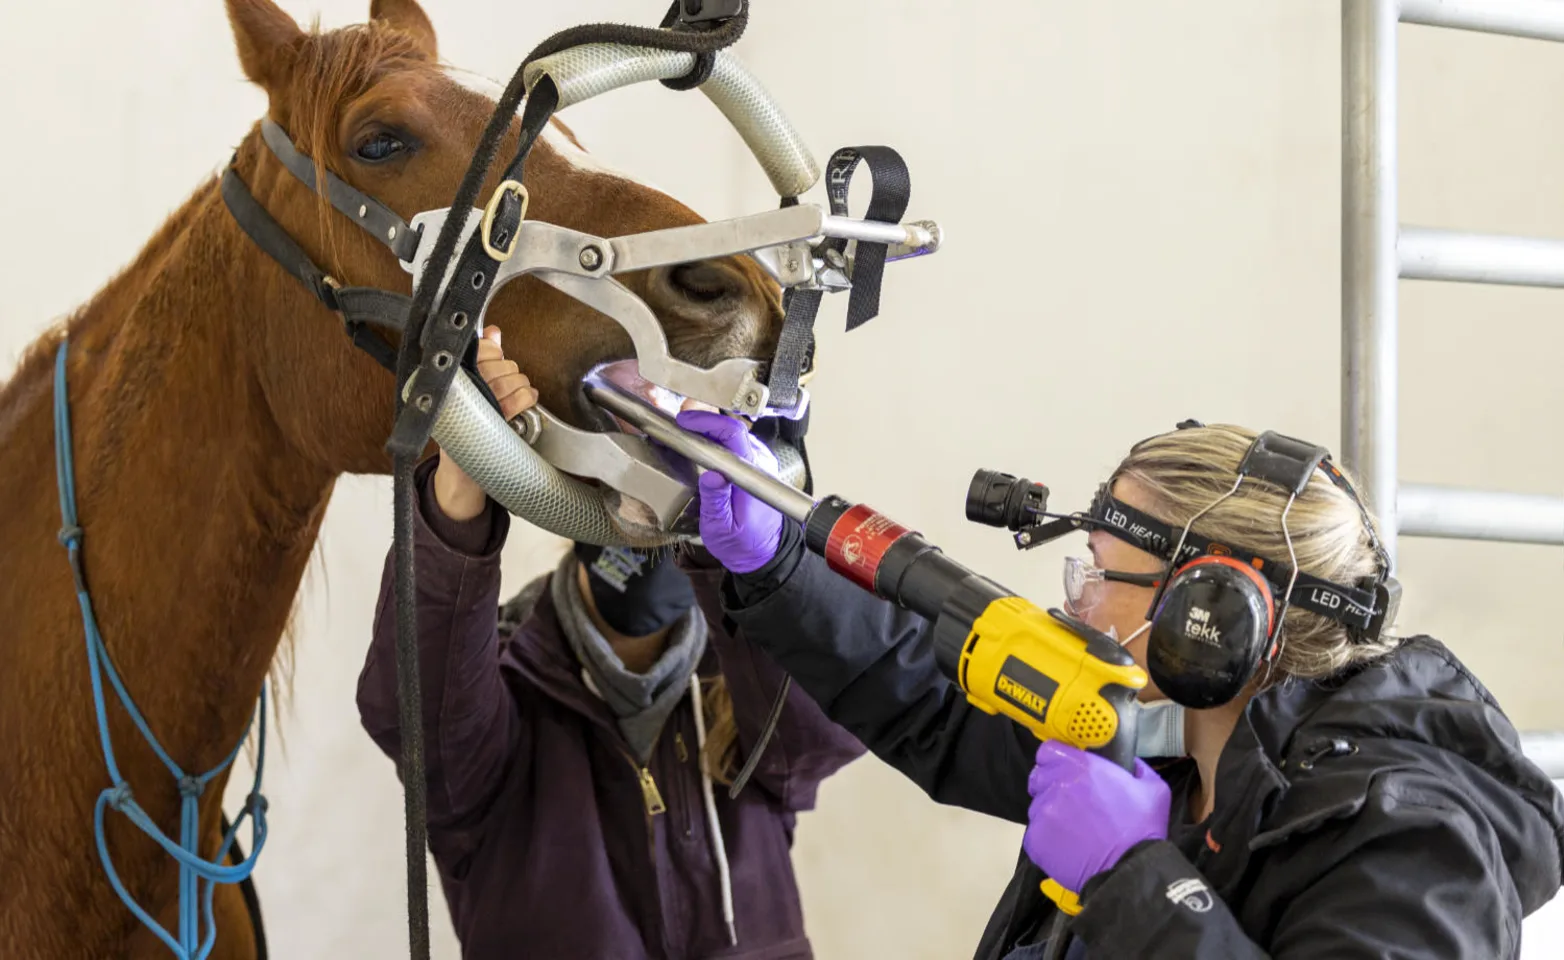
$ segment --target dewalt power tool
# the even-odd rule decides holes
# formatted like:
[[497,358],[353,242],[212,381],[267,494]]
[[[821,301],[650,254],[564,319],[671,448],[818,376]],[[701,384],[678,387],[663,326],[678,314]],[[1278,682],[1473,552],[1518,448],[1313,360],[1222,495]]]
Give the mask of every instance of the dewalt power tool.
[[[699,466],[719,472],[741,488],[804,526],[806,547],[825,558],[832,569],[867,590],[931,621],[937,664],[979,710],[1012,718],[1041,739],[1054,739],[1107,757],[1129,771],[1135,760],[1134,700],[1149,678],[1117,642],[1058,610],[1045,610],[953,560],[920,535],[867,506],[830,495],[817,500],[749,464],[716,443],[683,430],[652,404],[607,382],[587,382],[587,398]],[[980,479],[1004,476],[983,472],[969,491],[968,516],[986,522],[1030,513],[1026,498],[1036,499],[1041,485],[1001,483],[999,499],[979,488]],[[1067,914],[1079,913],[1078,895],[1050,879],[1041,888]]]

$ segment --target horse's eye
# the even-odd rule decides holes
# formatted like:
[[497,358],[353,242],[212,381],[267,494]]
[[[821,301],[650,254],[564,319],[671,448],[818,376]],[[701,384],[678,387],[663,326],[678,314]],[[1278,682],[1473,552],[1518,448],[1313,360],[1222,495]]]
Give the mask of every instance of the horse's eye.
[[389,159],[407,147],[403,142],[389,133],[382,132],[376,134],[358,145],[355,152],[359,160],[372,163],[378,163]]

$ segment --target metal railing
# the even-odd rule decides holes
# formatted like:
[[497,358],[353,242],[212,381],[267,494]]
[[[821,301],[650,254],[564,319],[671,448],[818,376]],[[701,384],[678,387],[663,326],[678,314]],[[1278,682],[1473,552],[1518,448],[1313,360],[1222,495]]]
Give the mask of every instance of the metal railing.
[[1397,286],[1399,278],[1564,288],[1564,240],[1478,234],[1399,224],[1397,194],[1397,28],[1403,22],[1564,41],[1564,0],[1342,0],[1343,35],[1342,460],[1358,475],[1365,495],[1380,518],[1386,547],[1394,561],[1398,535],[1481,539],[1564,545],[1564,497],[1402,484],[1397,470],[1398,307]]
[[1520,738],[1523,751],[1527,757],[1537,764],[1547,776],[1557,781],[1564,780],[1564,731],[1535,731],[1521,733]]
[[[1359,477],[1361,490],[1381,520],[1382,538],[1394,564],[1398,535],[1564,545],[1564,497],[1401,483],[1397,459],[1398,373],[1398,282],[1400,278],[1564,288],[1564,240],[1489,235],[1403,225],[1398,220],[1397,153],[1397,29],[1401,22],[1564,42],[1564,0],[1342,0],[1342,461]],[[1545,757],[1549,774],[1564,779],[1564,734],[1537,733],[1526,736],[1527,754]]]

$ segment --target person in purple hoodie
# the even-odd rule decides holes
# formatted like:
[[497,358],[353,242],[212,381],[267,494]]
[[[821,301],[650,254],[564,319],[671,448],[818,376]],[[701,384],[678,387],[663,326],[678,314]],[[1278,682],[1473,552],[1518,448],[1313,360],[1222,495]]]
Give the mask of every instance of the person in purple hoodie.
[[[865,750],[795,685],[787,692],[777,726],[749,780],[734,798],[727,787],[758,742],[785,676],[767,654],[724,630],[718,588],[724,570],[699,550],[644,552],[576,544],[552,570],[500,605],[500,555],[511,519],[452,461],[440,454],[419,465],[415,545],[430,847],[464,956],[610,960],[729,958],[784,960],[812,957],[790,854],[797,812],[813,808],[819,783]],[[377,746],[393,759],[401,755],[396,688],[393,558],[387,555],[369,650],[356,693],[362,724]],[[534,404],[538,393],[501,351],[499,331],[491,326],[480,341],[478,367],[509,420]]]

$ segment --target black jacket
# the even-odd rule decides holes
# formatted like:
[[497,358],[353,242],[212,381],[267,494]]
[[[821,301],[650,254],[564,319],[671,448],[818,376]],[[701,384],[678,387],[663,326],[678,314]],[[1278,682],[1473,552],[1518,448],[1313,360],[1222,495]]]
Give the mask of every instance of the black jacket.
[[[1191,760],[1158,765],[1176,793],[1169,840],[1142,843],[1081,891],[1084,908],[1071,926],[1089,958],[1426,958],[1490,960],[1518,956],[1522,921],[1559,890],[1564,856],[1564,796],[1520,748],[1517,733],[1484,686],[1438,640],[1410,637],[1389,657],[1326,683],[1291,682],[1254,698],[1220,758],[1214,814],[1200,825],[1189,825],[1178,796],[1191,780]],[[830,715],[937,801],[1025,824],[1036,741],[1017,724],[976,710],[936,669],[926,621],[859,590],[789,536],[786,548],[768,569],[724,580],[725,613],[746,636],[767,650]],[[980,960],[1038,956],[1056,909],[1038,890],[1043,875],[1024,855],[975,952]]]

